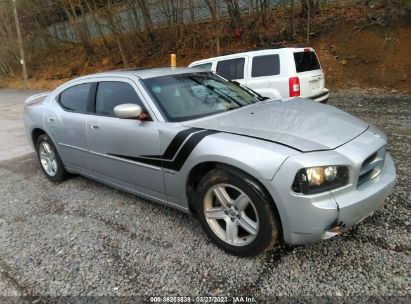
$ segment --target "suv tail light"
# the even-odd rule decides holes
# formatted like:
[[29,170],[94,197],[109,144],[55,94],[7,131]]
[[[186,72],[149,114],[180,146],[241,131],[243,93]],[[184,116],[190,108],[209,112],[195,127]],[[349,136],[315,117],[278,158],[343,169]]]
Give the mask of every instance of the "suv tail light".
[[289,87],[290,97],[300,96],[300,82],[298,77],[292,77],[290,78],[289,79]]

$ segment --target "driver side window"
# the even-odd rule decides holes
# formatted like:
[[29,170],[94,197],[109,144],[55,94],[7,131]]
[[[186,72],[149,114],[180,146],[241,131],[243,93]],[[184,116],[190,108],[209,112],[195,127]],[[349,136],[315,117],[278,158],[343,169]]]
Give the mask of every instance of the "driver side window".
[[124,82],[114,81],[108,81],[106,82],[99,82],[98,88],[96,96],[96,114],[104,115],[109,116],[114,116],[114,109],[117,105],[129,103],[136,104],[140,106],[145,113],[145,108],[143,104],[134,89],[130,84]]

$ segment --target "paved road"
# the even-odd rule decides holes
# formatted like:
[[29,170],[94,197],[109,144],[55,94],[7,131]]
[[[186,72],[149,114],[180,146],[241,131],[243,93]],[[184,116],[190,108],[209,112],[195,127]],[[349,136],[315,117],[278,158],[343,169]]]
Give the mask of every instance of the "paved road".
[[32,149],[28,143],[24,132],[23,119],[24,100],[28,97],[36,93],[36,92],[31,91],[0,90],[0,161],[5,160],[24,155],[32,151]]

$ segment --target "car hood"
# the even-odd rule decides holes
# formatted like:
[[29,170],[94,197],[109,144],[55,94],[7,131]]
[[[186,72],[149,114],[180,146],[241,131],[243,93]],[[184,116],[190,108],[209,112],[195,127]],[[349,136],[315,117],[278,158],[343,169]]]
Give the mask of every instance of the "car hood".
[[183,126],[213,130],[247,136],[275,142],[285,145],[304,152],[334,149],[346,143],[361,134],[368,128],[368,124],[361,120],[334,107],[322,104],[301,98],[296,98],[288,101],[275,101],[261,102],[228,112],[190,121],[184,122]]

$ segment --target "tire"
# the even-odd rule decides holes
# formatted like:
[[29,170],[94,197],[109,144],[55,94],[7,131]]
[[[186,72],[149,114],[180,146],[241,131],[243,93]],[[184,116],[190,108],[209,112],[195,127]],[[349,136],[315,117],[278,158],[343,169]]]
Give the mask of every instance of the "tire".
[[52,141],[45,133],[39,136],[36,144],[38,160],[42,171],[49,180],[53,182],[60,182],[65,180],[68,175],[66,171],[56,148]]
[[208,236],[220,247],[228,253],[238,256],[247,257],[256,256],[264,253],[279,243],[280,239],[280,234],[279,225],[270,206],[273,202],[271,201],[251,178],[241,173],[237,174],[218,168],[216,168],[204,175],[200,181],[196,190],[195,209],[201,223]]

